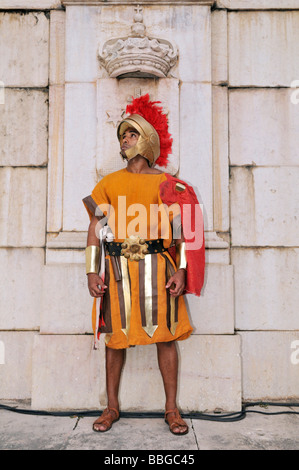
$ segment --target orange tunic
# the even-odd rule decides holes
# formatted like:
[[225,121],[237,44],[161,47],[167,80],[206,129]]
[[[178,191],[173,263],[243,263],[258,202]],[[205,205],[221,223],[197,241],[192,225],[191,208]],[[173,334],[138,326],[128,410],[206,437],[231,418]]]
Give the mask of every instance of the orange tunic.
[[[106,343],[108,347],[118,349],[140,344],[147,344],[185,339],[191,334],[192,330],[189,320],[184,297],[171,297],[166,287],[167,281],[176,269],[173,259],[167,251],[144,255],[144,259],[137,261],[128,260],[123,256],[116,257],[122,274],[120,280],[116,280],[110,256],[106,254],[105,265],[105,283],[108,287],[104,296],[101,311],[103,323],[99,332],[106,333]],[[166,178],[165,173],[157,174],[145,174],[131,173],[126,168],[106,176],[97,184],[89,197],[83,200],[90,217],[102,213],[107,214],[107,222],[114,235],[114,242],[121,243],[128,237],[132,235],[141,237],[148,241],[159,239],[163,239],[164,248],[168,248],[172,242],[172,221],[176,211],[167,213],[159,194],[159,186]],[[95,331],[98,312],[96,299],[94,299],[92,318],[93,328]]]

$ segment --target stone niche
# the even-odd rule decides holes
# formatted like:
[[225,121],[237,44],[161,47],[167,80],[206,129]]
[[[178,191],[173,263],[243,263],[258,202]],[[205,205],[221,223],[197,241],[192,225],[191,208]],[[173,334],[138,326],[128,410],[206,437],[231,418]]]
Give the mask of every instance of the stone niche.
[[[173,151],[167,171],[192,184],[199,199],[203,203],[207,260],[207,274],[202,296],[198,298],[188,296],[187,301],[194,332],[189,342],[178,346],[181,359],[181,382],[179,386],[179,404],[185,410],[241,409],[240,341],[234,330],[233,272],[229,252],[227,122],[227,89],[222,86],[213,86],[212,70],[219,81],[225,82],[222,49],[226,35],[226,17],[218,15],[220,29],[214,39],[214,55],[216,62],[211,61],[212,1],[140,2],[139,6],[130,2],[75,1],[64,1],[65,11],[51,11],[50,32],[50,88],[48,194],[46,260],[44,280],[48,290],[43,302],[40,334],[34,341],[34,357],[32,403],[35,407],[68,408],[68,400],[62,402],[60,390],[75,390],[68,378],[69,374],[61,371],[59,387],[55,386],[57,362],[65,365],[63,358],[67,349],[70,357],[77,357],[78,344],[86,356],[91,353],[92,335],[86,341],[83,334],[92,332],[86,320],[90,316],[92,303],[86,292],[84,264],[84,251],[89,220],[81,200],[89,194],[101,177],[123,167],[116,134],[117,123],[124,117],[126,106],[134,96],[149,93],[152,100],[160,100],[168,115],[170,131],[174,138]],[[129,351],[121,388],[122,409],[157,410],[164,408],[164,394],[153,348],[135,347]],[[104,364],[104,343],[86,370],[85,364],[76,363],[89,385],[83,393],[88,394],[85,402],[88,407],[105,407],[105,370],[97,364]],[[145,401],[143,392],[133,401],[128,397],[134,386],[148,391],[148,384],[155,384],[150,401]],[[65,298],[64,280],[67,276],[69,289],[76,292],[73,302]],[[47,364],[47,381],[43,380],[44,358]],[[73,400],[73,407],[83,406],[84,400],[81,396],[80,403]],[[46,382],[46,390],[41,394],[40,386]],[[49,348],[57,353],[48,355]],[[51,298],[57,299],[53,308]],[[133,370],[139,371],[138,379]],[[189,389],[195,390],[191,397]]]
[[[88,221],[82,207],[82,198],[89,194],[99,179],[106,174],[123,167],[116,135],[117,124],[124,116],[126,106],[133,96],[148,93],[152,99],[161,101],[169,117],[170,131],[174,137],[173,151],[167,171],[184,179],[195,187],[199,200],[203,203],[207,248],[228,248],[228,243],[216,235],[216,231],[226,232],[228,228],[227,210],[228,186],[214,197],[214,177],[219,178],[218,171],[229,174],[226,160],[223,171],[213,167],[212,126],[211,37],[211,19],[210,2],[176,2],[171,6],[162,2],[153,2],[140,6],[124,3],[113,5],[106,2],[66,2],[66,12],[51,12],[50,65],[49,173],[48,190],[47,245],[46,255],[47,263],[59,261],[61,254],[56,254],[57,249],[64,248],[63,258],[67,262],[82,262],[86,229]],[[220,95],[215,97],[218,116],[223,99]],[[215,215],[218,197],[222,205]],[[215,217],[222,222],[214,224]],[[80,251],[74,255],[75,247]]]

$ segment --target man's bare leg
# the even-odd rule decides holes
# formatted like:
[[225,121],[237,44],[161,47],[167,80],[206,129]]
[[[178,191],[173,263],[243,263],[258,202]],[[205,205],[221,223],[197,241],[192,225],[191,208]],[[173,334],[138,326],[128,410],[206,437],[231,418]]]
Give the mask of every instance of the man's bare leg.
[[[106,383],[108,402],[108,408],[113,408],[119,411],[119,402],[118,397],[120,381],[121,374],[124,363],[125,353],[125,349],[114,349],[106,347]],[[98,431],[104,431],[108,428],[103,424],[97,423],[99,424],[94,423],[94,429]],[[111,412],[114,416],[115,419],[116,417],[115,411],[111,410]]]
[[[175,341],[170,341],[172,342],[157,343],[158,362],[162,377],[165,391],[166,399],[165,407],[166,411],[173,410],[177,408],[176,402],[177,394],[178,364],[178,356]],[[181,425],[177,427],[174,427],[173,432],[178,434],[185,433],[188,428],[187,425]],[[170,412],[168,415],[169,419],[175,414]]]
[[122,369],[124,364],[125,354],[125,349],[113,349],[106,346],[106,380],[108,403],[108,407],[119,409],[119,404],[118,397],[120,381]]

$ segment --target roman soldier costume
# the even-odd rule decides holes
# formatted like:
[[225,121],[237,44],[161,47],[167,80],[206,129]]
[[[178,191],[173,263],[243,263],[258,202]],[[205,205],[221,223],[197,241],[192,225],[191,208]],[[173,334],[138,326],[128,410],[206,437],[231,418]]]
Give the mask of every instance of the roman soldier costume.
[[[105,340],[107,347],[118,349],[136,345],[187,339],[192,332],[184,297],[173,297],[165,287],[170,277],[179,269],[186,268],[186,283],[184,293],[192,293],[199,296],[204,282],[205,256],[204,235],[202,213],[198,200],[192,187],[181,180],[166,173],[132,173],[125,168],[106,176],[97,184],[90,195],[82,199],[90,217],[94,215],[99,218],[99,246],[90,246],[86,248],[86,273],[95,272],[101,276],[107,288],[103,297],[94,299],[92,319],[96,347],[101,333],[106,333]],[[117,129],[117,135],[121,145],[125,131],[133,128],[140,134],[136,145],[125,151],[123,156],[128,160],[140,155],[147,159],[150,167],[155,164],[166,167],[172,144],[172,139],[168,131],[167,118],[158,102],[151,102],[148,94],[132,101],[126,110],[128,116],[122,120]]]

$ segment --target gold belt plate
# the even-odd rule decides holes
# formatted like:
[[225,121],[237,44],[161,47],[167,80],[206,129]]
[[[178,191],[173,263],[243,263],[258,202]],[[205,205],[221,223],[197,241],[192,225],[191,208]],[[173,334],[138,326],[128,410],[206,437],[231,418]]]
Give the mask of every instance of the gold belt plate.
[[122,247],[121,253],[124,257],[133,261],[138,261],[145,258],[145,255],[149,253],[148,248],[146,241],[142,238],[131,235],[130,237],[125,239],[123,243],[121,245],[121,249]]

